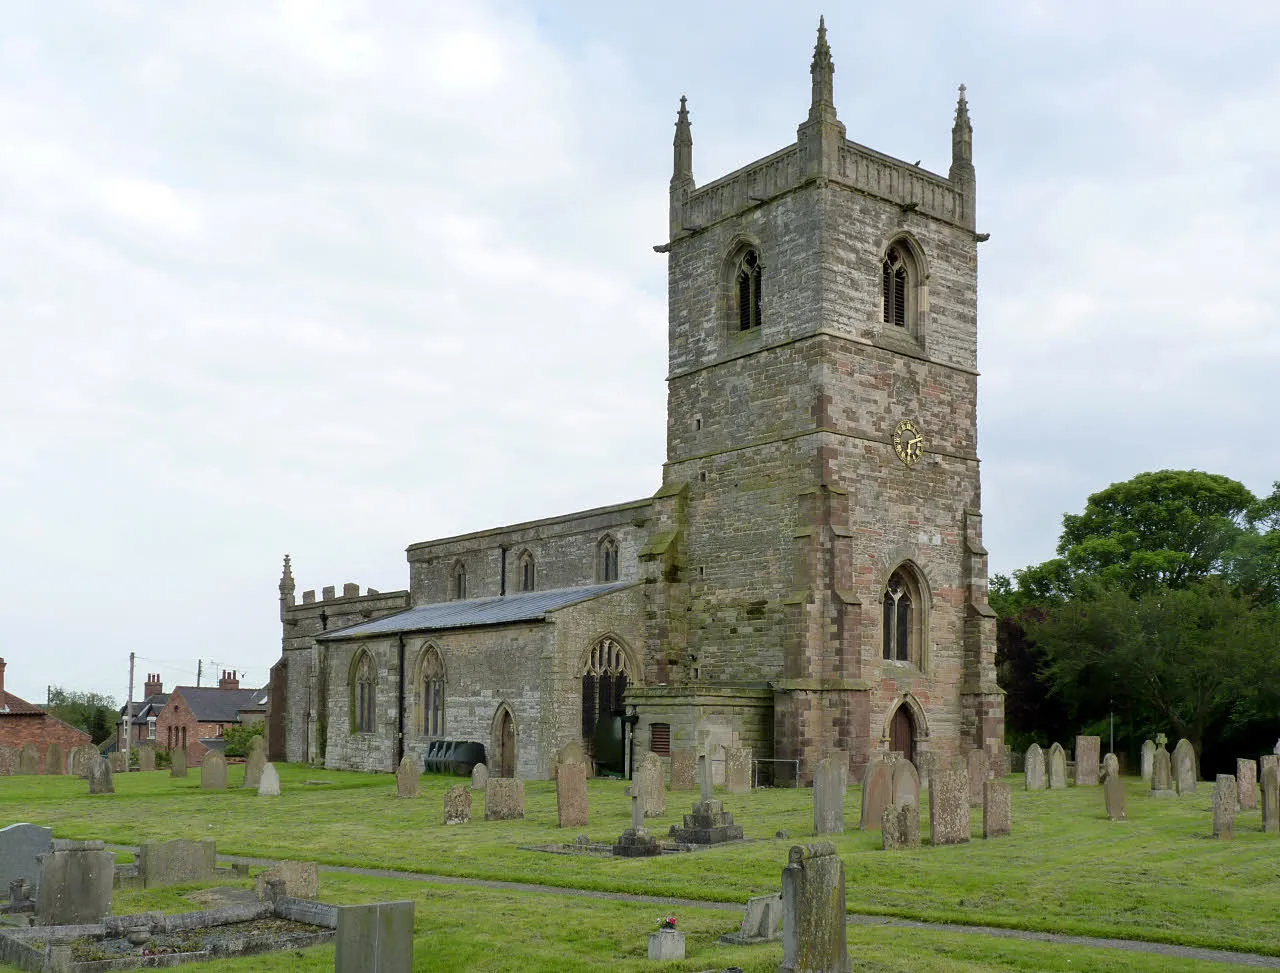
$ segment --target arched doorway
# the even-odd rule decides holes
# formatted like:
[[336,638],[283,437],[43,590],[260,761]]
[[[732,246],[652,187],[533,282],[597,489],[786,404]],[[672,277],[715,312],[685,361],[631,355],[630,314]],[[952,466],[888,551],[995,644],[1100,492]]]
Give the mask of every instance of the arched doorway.
[[582,695],[582,736],[584,749],[594,760],[598,767],[622,773],[624,765],[624,735],[622,727],[623,699],[629,680],[626,658],[621,643],[612,637],[606,636],[594,644],[585,661],[581,679]]
[[514,720],[509,708],[505,704],[499,708],[492,731],[492,751],[489,756],[491,774],[505,778],[515,778],[516,766],[516,745]]
[[903,704],[898,706],[892,717],[889,730],[889,751],[900,752],[914,764],[916,760],[916,730],[914,720],[907,705]]

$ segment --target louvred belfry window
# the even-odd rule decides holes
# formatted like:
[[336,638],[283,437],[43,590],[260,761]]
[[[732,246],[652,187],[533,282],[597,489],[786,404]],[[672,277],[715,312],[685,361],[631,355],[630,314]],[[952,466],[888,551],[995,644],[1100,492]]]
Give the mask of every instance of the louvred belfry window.
[[884,322],[905,327],[907,320],[907,293],[909,276],[901,254],[897,247],[890,247],[882,266],[882,302]]
[[745,252],[739,261],[736,276],[736,297],[738,317],[738,331],[746,331],[761,326],[761,316],[762,270],[757,252],[752,249]]

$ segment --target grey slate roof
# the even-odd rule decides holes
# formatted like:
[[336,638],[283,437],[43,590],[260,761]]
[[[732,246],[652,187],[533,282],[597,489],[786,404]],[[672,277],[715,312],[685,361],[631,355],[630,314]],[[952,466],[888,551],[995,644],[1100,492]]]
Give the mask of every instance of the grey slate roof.
[[548,612],[629,587],[636,582],[618,582],[607,584],[548,590],[429,604],[317,636],[322,640],[360,638],[405,633],[544,620]]
[[229,723],[236,722],[238,712],[242,710],[258,710],[263,708],[257,701],[262,698],[262,689],[220,689],[216,687],[203,687],[181,686],[174,689],[175,693],[180,691],[198,722],[212,722]]

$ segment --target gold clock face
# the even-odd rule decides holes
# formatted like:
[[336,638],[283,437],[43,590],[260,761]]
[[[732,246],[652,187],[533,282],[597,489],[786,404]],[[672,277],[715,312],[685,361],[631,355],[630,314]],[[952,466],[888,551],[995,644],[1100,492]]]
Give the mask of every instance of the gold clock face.
[[920,459],[923,448],[923,438],[919,428],[913,420],[903,419],[895,428],[892,439],[895,452],[899,459],[910,468]]

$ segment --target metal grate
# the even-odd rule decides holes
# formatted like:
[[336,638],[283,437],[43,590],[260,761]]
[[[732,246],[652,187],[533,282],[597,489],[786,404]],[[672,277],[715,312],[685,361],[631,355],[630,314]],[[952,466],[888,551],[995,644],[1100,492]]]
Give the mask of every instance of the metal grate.
[[650,727],[651,744],[650,748],[653,753],[669,757],[671,751],[670,740],[670,725],[663,723],[652,723]]

